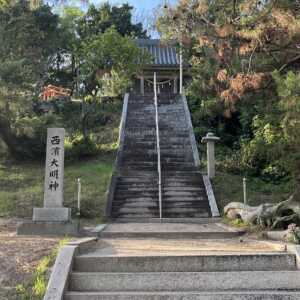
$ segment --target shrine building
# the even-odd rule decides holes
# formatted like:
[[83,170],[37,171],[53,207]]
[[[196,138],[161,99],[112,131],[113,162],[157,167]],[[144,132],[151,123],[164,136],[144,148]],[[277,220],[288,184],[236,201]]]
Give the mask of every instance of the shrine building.
[[[165,44],[158,39],[138,39],[137,42],[138,46],[148,51],[151,55],[153,59],[150,63],[146,64],[141,72],[137,75],[137,79],[135,83],[135,90],[140,92],[142,94],[149,93],[153,93],[153,79],[155,71],[157,75],[158,93],[172,93],[177,94],[180,90],[180,55],[177,53],[178,51],[175,45]],[[183,73],[186,77],[187,73],[188,65],[183,63]]]

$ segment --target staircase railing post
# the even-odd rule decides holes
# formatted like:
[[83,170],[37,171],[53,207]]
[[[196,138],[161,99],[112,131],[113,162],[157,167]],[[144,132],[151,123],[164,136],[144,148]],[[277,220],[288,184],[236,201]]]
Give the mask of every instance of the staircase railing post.
[[158,178],[158,182],[159,202],[159,216],[161,220],[162,218],[162,183],[161,168],[161,164],[160,145],[159,126],[158,106],[157,87],[157,76],[155,71],[154,76],[154,97],[155,107],[156,119],[155,117],[156,123],[156,134],[157,150]]

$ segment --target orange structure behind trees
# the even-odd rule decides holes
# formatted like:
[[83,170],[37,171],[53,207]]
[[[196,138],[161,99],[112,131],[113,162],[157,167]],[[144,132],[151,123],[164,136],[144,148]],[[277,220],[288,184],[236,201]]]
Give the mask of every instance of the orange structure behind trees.
[[40,98],[41,98],[45,101],[52,100],[53,98],[64,97],[70,97],[71,95],[71,90],[66,88],[56,86],[52,85],[47,85],[49,86],[44,87],[42,93],[40,94]]

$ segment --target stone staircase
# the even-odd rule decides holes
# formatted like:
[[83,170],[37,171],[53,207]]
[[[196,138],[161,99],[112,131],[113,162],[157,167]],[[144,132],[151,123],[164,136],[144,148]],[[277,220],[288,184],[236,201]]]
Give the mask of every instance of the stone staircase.
[[300,276],[295,267],[295,256],[288,254],[273,254],[233,255],[201,256],[202,255],[187,257],[176,256],[170,257],[118,257],[82,256],[76,258],[73,272],[70,279],[70,289],[65,296],[64,300],[147,300],[170,300],[190,300],[251,299],[280,299],[285,300],[300,299]]
[[[73,269],[69,277],[68,287],[63,300],[197,300],[293,300],[300,299],[300,273],[296,266],[296,255],[288,253],[282,245],[271,245],[262,241],[245,240],[241,242],[237,231],[235,236],[231,232],[227,232],[221,228],[218,231],[218,224],[195,225],[189,224],[129,224],[111,224],[106,231],[105,237],[98,241],[98,246],[87,253],[79,254],[74,258]],[[210,239],[198,237],[193,239],[193,233],[206,233]],[[168,233],[177,233],[176,239],[172,239],[168,238]],[[117,232],[121,233],[128,238],[114,238]],[[157,235],[155,231],[160,231],[161,237]],[[144,239],[138,234],[143,233]],[[182,233],[185,237],[178,238]]]
[[[158,190],[157,151],[155,117],[155,109],[153,95],[141,95],[131,94],[129,98],[125,127],[125,136],[118,173],[117,181],[112,203],[111,218],[159,218]],[[161,152],[162,186],[162,206],[163,218],[184,218],[207,217],[211,216],[207,197],[201,173],[195,166],[187,121],[182,99],[174,95],[163,94],[159,96],[158,103],[160,144]]]

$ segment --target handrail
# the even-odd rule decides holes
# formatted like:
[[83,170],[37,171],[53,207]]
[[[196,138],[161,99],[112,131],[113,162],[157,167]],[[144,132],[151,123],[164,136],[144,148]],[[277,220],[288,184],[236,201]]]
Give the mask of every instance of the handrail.
[[156,119],[155,117],[156,123],[156,134],[157,150],[158,178],[158,182],[159,202],[159,216],[161,220],[162,218],[162,185],[161,166],[161,160],[160,145],[159,126],[158,106],[157,87],[157,80],[156,71],[154,74],[154,99],[155,107]]

